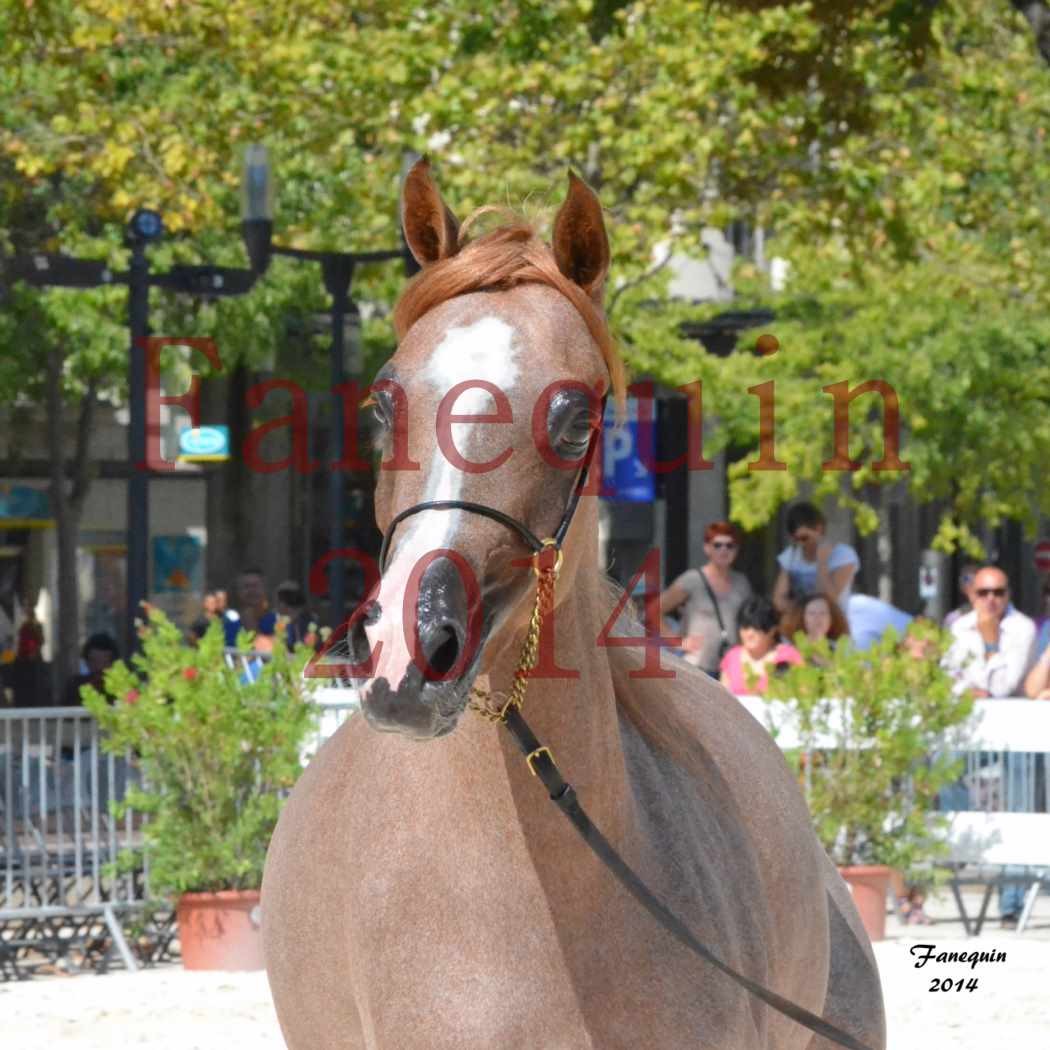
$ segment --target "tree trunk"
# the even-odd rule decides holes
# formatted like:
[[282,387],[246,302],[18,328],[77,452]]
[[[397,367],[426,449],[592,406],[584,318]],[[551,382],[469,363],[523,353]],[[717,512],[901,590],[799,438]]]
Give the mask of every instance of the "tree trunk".
[[64,354],[58,347],[49,347],[46,357],[46,403],[47,433],[50,469],[50,499],[56,526],[57,566],[57,612],[52,664],[52,693],[55,704],[62,704],[67,683],[77,672],[79,653],[79,582],[77,568],[77,546],[81,519],[90,484],[90,442],[98,382],[91,380],[81,400],[76,432],[71,484],[67,479],[67,469],[63,378]]
[[867,500],[877,514],[877,526],[873,542],[868,548],[874,555],[873,576],[868,574],[867,579],[874,582],[875,596],[884,601],[892,603],[894,598],[893,562],[894,556],[894,542],[891,515],[891,494],[889,486],[873,484],[868,487]]

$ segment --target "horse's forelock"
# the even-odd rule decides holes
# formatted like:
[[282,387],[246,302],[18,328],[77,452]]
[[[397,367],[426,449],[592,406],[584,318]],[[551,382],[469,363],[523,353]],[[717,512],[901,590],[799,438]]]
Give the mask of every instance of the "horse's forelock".
[[[393,318],[396,334],[400,340],[418,320],[432,309],[451,299],[471,292],[508,289],[524,283],[542,284],[553,288],[570,301],[586,324],[606,363],[610,375],[611,389],[616,400],[621,403],[625,392],[624,368],[602,310],[583,289],[560,271],[550,249],[537,235],[533,225],[516,216],[511,222],[463,245],[458,252],[427,267],[408,284],[395,307]],[[461,244],[469,228],[479,217],[498,209],[481,208],[463,223],[460,234]]]

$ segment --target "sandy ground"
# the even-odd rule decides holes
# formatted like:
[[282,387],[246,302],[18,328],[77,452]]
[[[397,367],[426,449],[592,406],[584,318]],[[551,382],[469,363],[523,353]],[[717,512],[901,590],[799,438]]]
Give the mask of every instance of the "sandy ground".
[[[892,916],[888,921],[888,939],[875,945],[887,1004],[890,1050],[1044,1050],[1050,1046],[1050,901],[1044,896],[1037,903],[1033,926],[1023,934],[1000,931],[996,921],[989,922],[980,938],[966,940],[950,899],[940,898],[928,909],[937,922],[927,927],[902,927]],[[40,977],[28,982],[0,984],[0,1045],[16,1050],[120,1050],[147,1046],[151,1050],[282,1050],[283,1045],[263,973],[192,973],[174,965],[135,973],[114,972],[104,976]],[[923,942],[944,951],[1006,951],[1006,961],[977,965],[928,963],[918,970],[909,949]],[[933,978],[952,978],[950,991],[930,991]],[[954,990],[958,978],[978,980],[975,990]],[[977,901],[968,897],[969,912],[976,913]]]

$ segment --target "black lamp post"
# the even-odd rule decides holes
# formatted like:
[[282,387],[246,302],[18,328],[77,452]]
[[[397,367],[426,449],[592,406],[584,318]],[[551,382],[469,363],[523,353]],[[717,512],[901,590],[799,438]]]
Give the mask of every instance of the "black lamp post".
[[51,254],[37,254],[8,261],[4,269],[9,279],[38,287],[97,288],[121,283],[128,287],[129,369],[128,479],[127,488],[127,589],[126,652],[131,653],[138,647],[135,619],[148,592],[149,542],[149,468],[147,463],[146,384],[149,290],[154,285],[201,298],[211,298],[245,294],[252,288],[258,276],[255,270],[207,266],[176,265],[165,273],[150,272],[147,248],[164,236],[162,217],[155,211],[141,208],[132,217],[126,230],[126,243],[132,253],[128,272],[113,272],[105,262]]
[[[331,299],[330,383],[332,390],[332,450],[335,464],[342,463],[344,448],[344,425],[343,400],[338,389],[345,380],[345,322],[348,315],[355,315],[358,311],[350,296],[355,267],[360,264],[403,259],[407,275],[411,276],[418,268],[405,246],[395,249],[356,253],[303,250],[273,244],[273,183],[266,147],[256,144],[246,150],[242,190],[242,231],[248,257],[255,272],[260,275],[266,271],[273,255],[278,255],[320,263],[324,286]],[[333,552],[344,546],[344,511],[345,479],[341,468],[329,471],[329,547]],[[331,627],[338,628],[344,619],[346,568],[343,558],[333,558],[329,565],[329,589],[331,604]]]

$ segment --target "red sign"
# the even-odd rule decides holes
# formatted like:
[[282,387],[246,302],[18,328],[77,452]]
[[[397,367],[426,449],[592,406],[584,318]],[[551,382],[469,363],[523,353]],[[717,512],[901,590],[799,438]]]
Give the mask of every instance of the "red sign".
[[1050,539],[1044,539],[1037,542],[1034,547],[1034,558],[1036,570],[1040,572],[1050,572]]

